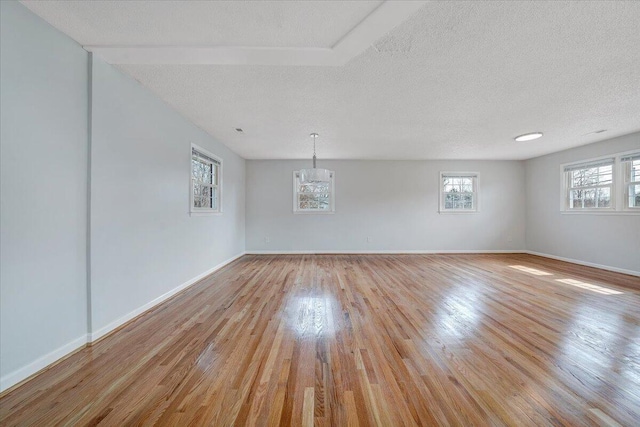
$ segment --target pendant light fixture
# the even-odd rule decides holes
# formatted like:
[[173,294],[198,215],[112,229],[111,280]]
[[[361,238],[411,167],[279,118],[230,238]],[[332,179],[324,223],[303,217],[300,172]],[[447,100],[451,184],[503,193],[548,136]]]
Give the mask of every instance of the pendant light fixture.
[[316,168],[316,152],[315,147],[316,143],[316,139],[319,135],[316,133],[311,133],[310,135],[313,139],[313,168],[309,169],[300,169],[299,174],[300,184],[313,184],[331,182],[331,173],[328,169]]

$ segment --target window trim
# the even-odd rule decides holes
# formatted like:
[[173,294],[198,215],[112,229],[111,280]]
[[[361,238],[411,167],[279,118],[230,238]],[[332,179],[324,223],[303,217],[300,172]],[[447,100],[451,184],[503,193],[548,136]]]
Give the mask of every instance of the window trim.
[[[199,216],[222,215],[223,211],[223,159],[198,145],[191,143],[190,145],[189,168],[189,212],[190,216]],[[192,165],[193,154],[193,150],[197,151],[210,158],[218,162],[216,177],[217,177],[218,209],[204,208],[198,208],[194,207],[194,185]]]
[[[620,158],[640,152],[636,149],[632,150],[585,159],[578,161],[568,162],[560,164],[560,213],[570,215],[640,215],[640,208],[626,208],[626,200],[624,197],[627,193],[625,182],[625,168]],[[613,159],[611,193],[611,207],[607,208],[591,208],[577,209],[573,210],[568,208],[568,195],[569,181],[564,168],[573,166],[586,165],[608,159]]]
[[628,205],[629,195],[629,189],[631,185],[639,185],[640,181],[627,181],[629,175],[633,160],[623,161],[622,162],[622,158],[625,157],[640,156],[640,150],[623,153],[618,156],[620,160],[621,178],[621,184],[623,188],[622,195],[622,211],[629,213],[640,213],[640,206],[631,207]]
[[[564,210],[567,212],[610,212],[616,210],[617,197],[616,190],[616,180],[617,170],[616,157],[608,155],[585,161],[571,163],[563,165],[562,169],[564,185],[562,193]],[[612,170],[612,175],[611,184],[603,185],[599,184],[590,186],[580,187],[586,189],[595,189],[605,187],[610,187],[610,207],[598,207],[575,209],[569,209],[569,190],[572,188],[570,184],[570,171],[587,169],[611,164]],[[565,169],[573,167],[573,169],[566,171]]]
[[293,173],[292,188],[293,186],[292,200],[293,214],[311,215],[318,214],[320,215],[335,214],[335,171],[328,171],[331,173],[330,200],[330,210],[322,210],[318,209],[312,210],[300,210],[297,203],[298,197],[298,187],[297,182],[299,175],[299,170],[294,170]]
[[[438,213],[443,214],[475,214],[480,212],[480,173],[471,171],[439,171],[438,191],[439,195]],[[474,189],[473,193],[474,195],[474,209],[445,209],[444,204],[444,197],[443,178],[447,176],[471,177],[475,179],[473,181]]]

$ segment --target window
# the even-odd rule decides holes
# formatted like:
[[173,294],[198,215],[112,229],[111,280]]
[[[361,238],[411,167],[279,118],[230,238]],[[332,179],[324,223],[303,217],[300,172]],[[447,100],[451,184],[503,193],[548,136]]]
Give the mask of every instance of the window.
[[627,155],[623,155],[620,160],[622,165],[622,169],[624,174],[624,192],[625,190],[624,199],[624,209],[640,209],[640,152]]
[[561,165],[562,181],[561,210],[566,213],[640,214],[640,152],[632,151],[575,163]]
[[294,187],[293,190],[293,207],[295,213],[335,213],[334,182],[334,172],[331,172],[331,181],[322,183],[304,184],[300,183],[299,171],[294,171],[293,180]]
[[613,183],[615,158],[607,158],[591,162],[564,166],[566,194],[566,210],[603,209],[612,209],[614,205],[612,199],[614,191]]
[[191,167],[191,206],[190,211],[193,213],[222,213],[221,202],[222,161],[217,157],[192,144]]
[[478,174],[474,172],[442,172],[440,175],[440,212],[478,212]]

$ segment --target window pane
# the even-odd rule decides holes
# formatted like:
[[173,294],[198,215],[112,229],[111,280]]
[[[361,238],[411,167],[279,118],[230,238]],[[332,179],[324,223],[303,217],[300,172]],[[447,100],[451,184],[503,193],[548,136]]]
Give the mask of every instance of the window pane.
[[474,200],[475,196],[474,190],[476,178],[475,174],[467,176],[442,176],[442,192],[443,196],[442,207],[445,210],[467,210],[472,211],[476,209]]
[[570,193],[570,202],[569,207],[573,209],[580,208],[584,207],[583,206],[582,199],[583,201],[583,195],[584,191],[582,190],[571,190]]
[[323,184],[318,184],[316,187],[316,192],[321,192],[325,193],[329,191],[329,183],[321,183]]
[[589,189],[587,190],[583,190],[583,197],[584,207],[587,208],[591,208],[596,207],[596,190],[594,189]]
[[607,188],[598,188],[597,191],[597,206],[600,207],[610,207],[611,196],[610,193],[610,188],[606,187]]
[[201,208],[206,208],[217,209],[217,199],[218,195],[216,189],[209,185],[201,184],[194,182],[193,189],[194,207]]
[[453,178],[443,178],[443,188],[444,192],[452,192],[454,188]]
[[213,165],[207,164],[203,164],[203,180],[204,182],[209,184],[213,184]]
[[602,208],[611,208],[611,187],[606,187],[579,189],[574,189],[569,191],[569,209]]
[[571,187],[583,187],[606,184],[612,184],[612,171],[613,173],[612,165],[608,165],[606,166],[602,166],[577,170],[570,172],[571,182]]
[[463,197],[463,208],[466,209],[473,209],[473,195],[471,194],[465,194]]
[[596,202],[599,208],[607,208],[611,206],[611,190],[608,186],[604,188],[598,188],[596,195],[597,197]]
[[470,192],[461,193],[459,192],[454,192],[450,193],[443,193],[444,203],[444,209],[470,210],[474,210],[474,193]]
[[200,165],[198,161],[194,159],[192,159],[192,178],[198,180],[199,180],[199,165]]
[[633,184],[629,186],[629,190],[628,207],[640,207],[640,185],[634,184]]
[[640,160],[635,160],[631,162],[631,166],[630,181],[633,182],[639,182],[640,180]]
[[196,180],[204,183],[211,184],[213,183],[213,177],[214,171],[213,165],[204,162],[198,159],[192,159],[192,177]]
[[444,208],[447,209],[453,209],[454,207],[456,194],[446,193],[444,195]]
[[203,186],[202,189],[202,194],[203,202],[206,203],[206,207],[210,207],[211,192],[211,188],[207,186]]

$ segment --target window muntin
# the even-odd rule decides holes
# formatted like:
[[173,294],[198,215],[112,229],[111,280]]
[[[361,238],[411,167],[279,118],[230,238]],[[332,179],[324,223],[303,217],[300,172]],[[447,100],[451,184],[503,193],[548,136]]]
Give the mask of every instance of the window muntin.
[[294,212],[301,213],[332,213],[335,211],[334,200],[334,173],[331,171],[331,181],[327,183],[302,184],[300,181],[299,171],[294,171]]
[[477,187],[478,173],[456,173],[447,172],[441,173],[440,212],[476,212],[478,209],[478,196]]
[[571,210],[598,209],[613,209],[613,188],[614,166],[615,159],[611,158],[587,163],[567,166],[564,168],[566,184],[566,209]]
[[191,167],[191,212],[205,212],[216,213],[221,212],[221,176],[222,164],[221,160],[203,150],[198,147],[192,146]]
[[640,153],[633,153],[633,154],[622,156],[621,159],[622,168],[624,173],[624,184],[625,188],[624,207],[626,209],[640,209]]

